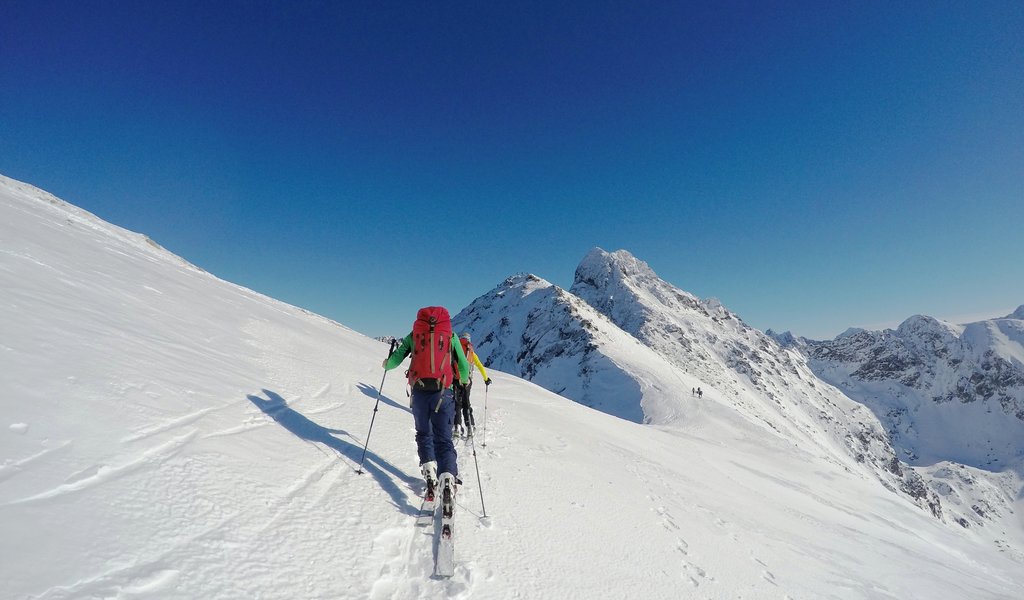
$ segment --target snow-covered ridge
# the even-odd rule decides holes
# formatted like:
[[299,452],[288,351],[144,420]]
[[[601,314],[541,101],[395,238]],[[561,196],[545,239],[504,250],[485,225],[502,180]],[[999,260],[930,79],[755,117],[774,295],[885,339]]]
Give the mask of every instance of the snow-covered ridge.
[[[381,378],[386,346],[324,319],[187,267],[177,257],[152,254],[147,243],[102,225],[68,224],[66,216],[0,183],[0,417],[8,419],[0,429],[0,598],[68,599],[73,598],[319,598],[370,600],[640,597],[655,600],[692,596],[766,598],[966,598],[990,600],[1024,597],[1019,531],[1008,527],[996,546],[985,528],[948,527],[833,457],[765,432],[712,398],[672,426],[643,426],[593,411],[498,370],[490,370],[489,404],[474,390],[478,420],[486,416],[486,445],[459,447],[463,486],[458,496],[455,576],[444,580],[432,576],[432,537],[413,522],[422,492],[403,380],[396,370]],[[971,469],[951,469],[934,474],[953,490],[978,477]],[[530,297],[549,288],[538,280],[521,283]],[[595,330],[611,321],[591,314]],[[355,471],[367,442],[363,474]],[[956,498],[969,511],[974,498]],[[481,519],[483,494],[490,519]]]
[[49,193],[24,183],[0,175],[0,186],[8,191],[7,197],[11,204],[10,208],[25,214],[49,214],[54,223],[60,222],[67,226],[77,226],[91,230],[109,240],[117,240],[142,252],[176,261],[198,271],[202,270],[168,251],[147,236],[110,224],[91,213],[60,199]]
[[683,381],[664,359],[615,326],[603,315],[565,290],[531,274],[518,274],[507,279],[492,291],[479,298],[452,319],[456,330],[473,332],[474,345],[481,360],[497,369],[515,374],[580,403],[635,422],[670,419],[674,410],[670,400],[682,386],[697,383],[691,380]]

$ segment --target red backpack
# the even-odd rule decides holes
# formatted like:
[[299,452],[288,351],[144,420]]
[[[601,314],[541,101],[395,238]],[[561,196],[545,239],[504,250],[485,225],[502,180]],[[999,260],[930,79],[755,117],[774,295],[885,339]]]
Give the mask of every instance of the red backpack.
[[453,372],[451,362],[452,349],[451,344],[452,330],[450,316],[445,307],[426,307],[420,309],[413,325],[412,336],[413,345],[411,363],[409,371],[409,381],[412,386],[431,391],[437,391],[447,387],[453,382]]
[[473,352],[473,348],[472,343],[463,338],[460,338],[460,342],[462,346],[464,354],[471,367],[472,367],[472,362],[471,355]]

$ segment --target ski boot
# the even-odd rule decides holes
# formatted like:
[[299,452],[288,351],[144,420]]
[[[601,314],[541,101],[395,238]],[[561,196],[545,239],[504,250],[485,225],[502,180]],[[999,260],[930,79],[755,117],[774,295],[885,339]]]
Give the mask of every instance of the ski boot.
[[448,472],[441,474],[439,483],[441,496],[442,520],[450,520],[453,516],[458,479]]
[[438,488],[438,479],[436,471],[437,465],[436,461],[430,461],[421,465],[421,472],[426,482],[427,487],[426,498],[428,502],[433,502],[435,493]]

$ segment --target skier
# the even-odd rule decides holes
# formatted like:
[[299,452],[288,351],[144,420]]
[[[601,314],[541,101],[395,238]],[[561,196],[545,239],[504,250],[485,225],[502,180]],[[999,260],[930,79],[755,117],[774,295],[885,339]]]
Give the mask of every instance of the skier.
[[473,369],[474,365],[479,369],[484,379],[485,386],[489,387],[491,382],[482,363],[472,347],[470,333],[464,332],[460,338],[460,344],[470,366],[469,375],[465,378],[469,381],[464,385],[456,380],[454,384],[455,398],[456,402],[455,425],[452,436],[462,435],[472,438],[475,428],[475,421],[470,401],[470,395],[472,383]]
[[699,386],[696,391],[699,399],[702,399],[703,393],[702,389]]
[[[451,383],[457,378],[465,381],[471,369],[460,344],[451,329],[449,313],[444,307],[426,307],[419,310],[412,331],[383,363],[384,370],[392,370],[411,354],[412,358],[408,373],[411,390],[411,404],[416,433],[415,437],[421,471],[427,484],[429,497],[433,497],[433,490],[450,485],[453,495],[458,479],[457,454],[451,437],[455,405]],[[452,360],[453,354],[457,365],[457,373],[453,368]]]

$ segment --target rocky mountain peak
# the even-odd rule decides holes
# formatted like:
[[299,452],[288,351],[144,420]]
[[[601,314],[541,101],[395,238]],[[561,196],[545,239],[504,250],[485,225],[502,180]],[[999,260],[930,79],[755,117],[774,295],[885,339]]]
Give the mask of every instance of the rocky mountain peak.
[[624,250],[609,253],[599,248],[595,248],[586,255],[577,268],[573,284],[569,291],[606,315],[621,328],[634,335],[643,335],[640,330],[654,321],[660,320],[659,312],[698,314],[704,317],[710,317],[709,311],[698,298],[673,286],[659,277],[648,264]]
[[958,333],[956,326],[949,323],[930,316],[922,315],[915,315],[908,318],[901,323],[896,330],[896,334],[901,337],[907,337],[917,335],[949,335],[955,337]]
[[805,344],[806,342],[804,338],[795,335],[789,330],[782,332],[776,332],[769,328],[765,333],[765,335],[773,339],[783,348],[797,348]]
[[838,335],[835,339],[849,338],[868,332],[864,328],[854,327],[850,327]]
[[575,273],[573,288],[582,287],[590,287],[599,291],[610,289],[624,280],[640,282],[657,279],[657,276],[647,263],[638,259],[626,250],[620,250],[610,253],[596,246],[587,254],[579,264]]
[[518,288],[522,288],[526,290],[534,290],[538,288],[545,288],[554,285],[542,278],[530,273],[517,273],[505,279],[495,290],[496,291]]

